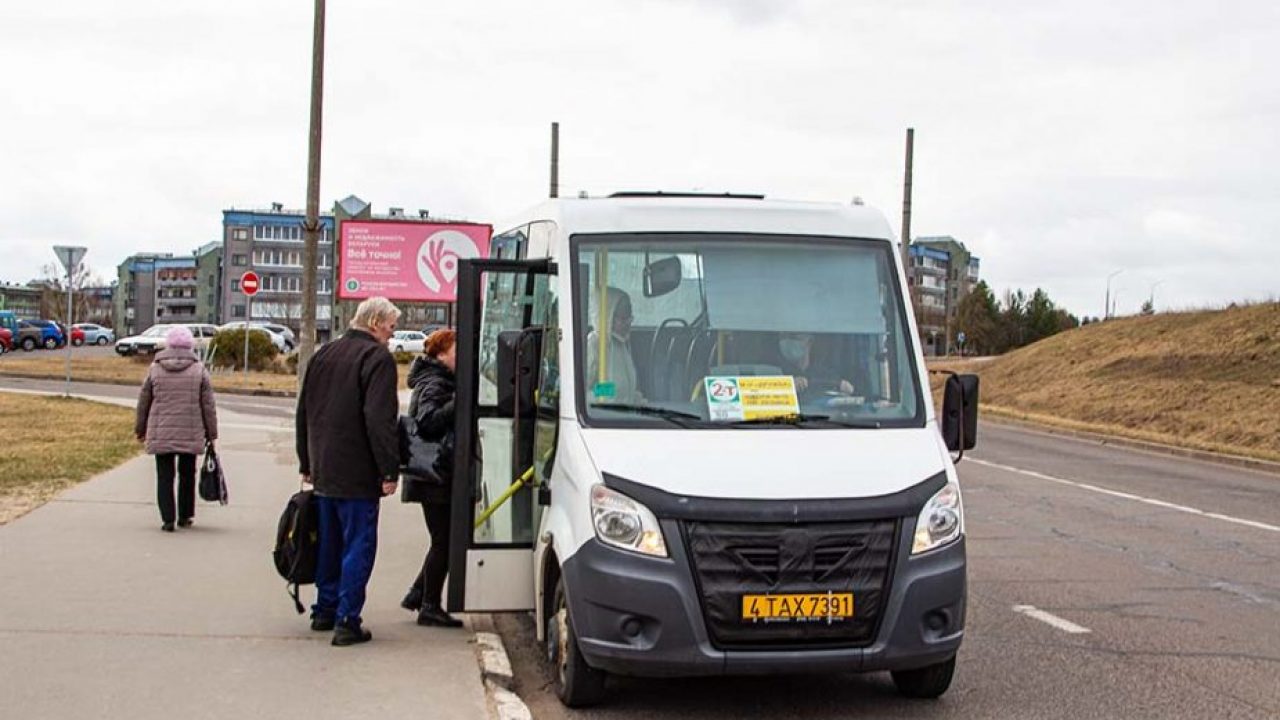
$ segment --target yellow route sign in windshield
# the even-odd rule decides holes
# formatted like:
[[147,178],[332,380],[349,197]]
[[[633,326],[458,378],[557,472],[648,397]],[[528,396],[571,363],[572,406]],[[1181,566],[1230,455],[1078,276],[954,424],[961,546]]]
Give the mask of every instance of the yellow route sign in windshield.
[[799,414],[799,404],[793,376],[719,376],[704,378],[710,420],[716,421],[748,420]]

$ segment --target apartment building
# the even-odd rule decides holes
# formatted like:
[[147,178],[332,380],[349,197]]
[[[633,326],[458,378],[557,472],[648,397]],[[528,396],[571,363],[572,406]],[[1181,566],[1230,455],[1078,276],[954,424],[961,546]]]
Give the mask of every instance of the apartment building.
[[[231,209],[223,211],[223,238],[220,310],[221,322],[244,320],[251,311],[253,321],[268,321],[283,324],[300,333],[302,310],[302,287],[305,211],[287,210],[277,203],[268,210],[245,210]],[[322,229],[317,256],[317,340],[328,341],[332,331],[330,319],[334,278],[334,216],[327,213],[320,217]],[[254,270],[260,277],[260,289],[250,304],[240,290],[240,277],[248,270]]]
[[962,243],[950,236],[917,237],[909,246],[907,276],[922,346],[927,355],[949,354],[957,349],[955,321],[960,303],[979,280],[980,259],[972,255]]

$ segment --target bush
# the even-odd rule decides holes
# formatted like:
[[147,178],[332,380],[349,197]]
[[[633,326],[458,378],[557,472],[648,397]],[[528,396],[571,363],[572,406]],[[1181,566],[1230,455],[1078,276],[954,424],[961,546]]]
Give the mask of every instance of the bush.
[[[213,352],[210,363],[213,367],[240,368],[244,367],[245,328],[219,330],[213,341]],[[255,370],[271,370],[279,351],[268,335],[263,332],[250,332],[248,340],[248,348],[249,368]]]
[[402,365],[411,363],[415,357],[416,353],[406,352],[393,352],[396,363]]

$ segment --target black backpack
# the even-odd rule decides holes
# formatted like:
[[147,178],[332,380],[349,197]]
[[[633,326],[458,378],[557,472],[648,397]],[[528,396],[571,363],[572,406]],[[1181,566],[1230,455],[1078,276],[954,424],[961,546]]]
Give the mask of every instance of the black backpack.
[[292,587],[290,591],[297,613],[302,614],[305,610],[299,599],[299,586],[314,583],[318,559],[318,521],[313,490],[302,490],[292,496],[281,515],[278,526],[275,547],[272,554],[277,571]]

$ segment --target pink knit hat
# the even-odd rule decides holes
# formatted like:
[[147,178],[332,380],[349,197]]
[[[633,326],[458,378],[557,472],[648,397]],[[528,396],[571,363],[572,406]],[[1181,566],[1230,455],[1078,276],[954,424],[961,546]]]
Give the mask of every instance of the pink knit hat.
[[167,348],[190,349],[194,349],[194,337],[187,327],[179,325],[169,329],[166,335],[165,340]]

